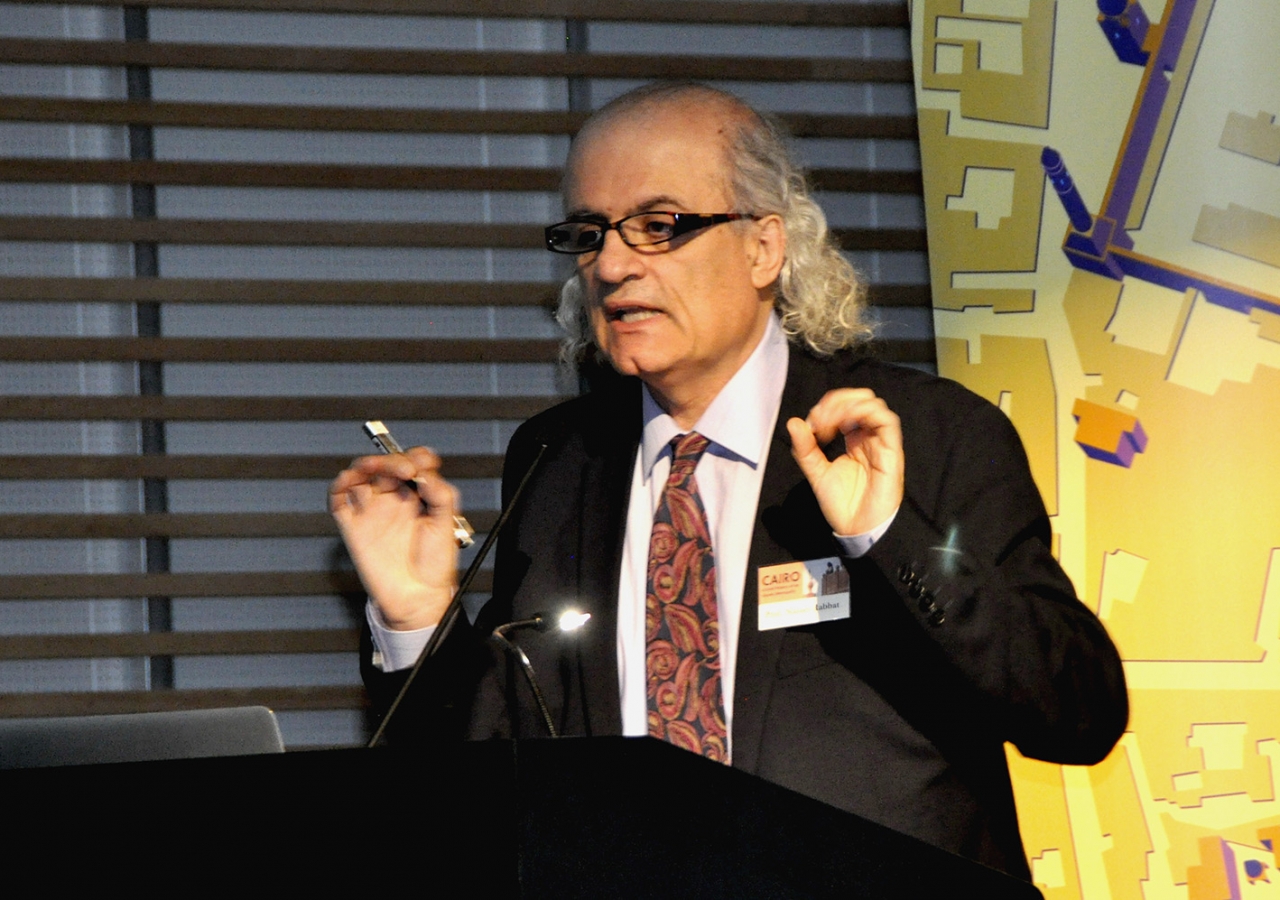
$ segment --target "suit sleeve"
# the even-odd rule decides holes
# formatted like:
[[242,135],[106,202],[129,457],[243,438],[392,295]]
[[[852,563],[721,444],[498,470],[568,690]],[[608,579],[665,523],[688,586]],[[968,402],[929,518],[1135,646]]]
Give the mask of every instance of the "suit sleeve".
[[1127,696],[1120,656],[1099,620],[1077,599],[1072,584],[1050,553],[1050,526],[1019,439],[1008,418],[991,405],[965,392],[963,401],[938,404],[932,422],[914,422],[906,446],[907,492],[897,518],[865,559],[879,571],[882,594],[899,604],[966,687],[954,694],[1027,756],[1061,763],[1091,764],[1104,758],[1122,734],[1128,717]]

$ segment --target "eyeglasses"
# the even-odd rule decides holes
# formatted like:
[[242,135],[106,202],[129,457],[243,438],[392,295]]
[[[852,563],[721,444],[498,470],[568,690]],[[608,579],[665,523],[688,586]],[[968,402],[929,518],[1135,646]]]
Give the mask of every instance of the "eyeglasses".
[[546,248],[553,252],[568,254],[580,254],[599,250],[603,245],[607,231],[616,230],[629,247],[642,247],[663,244],[683,235],[703,228],[732,221],[756,218],[752,215],[735,213],[717,214],[673,213],[655,211],[631,215],[610,224],[607,220],[590,218],[556,224],[545,229]]

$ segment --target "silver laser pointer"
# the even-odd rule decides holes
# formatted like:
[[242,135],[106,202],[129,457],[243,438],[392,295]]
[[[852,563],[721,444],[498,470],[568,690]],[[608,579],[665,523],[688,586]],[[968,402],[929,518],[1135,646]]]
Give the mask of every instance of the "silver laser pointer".
[[[402,448],[381,420],[368,420],[363,425],[363,429],[375,446],[385,454],[404,453]],[[453,535],[459,548],[464,549],[471,546],[474,542],[474,530],[465,517],[454,515],[453,520],[454,527]]]

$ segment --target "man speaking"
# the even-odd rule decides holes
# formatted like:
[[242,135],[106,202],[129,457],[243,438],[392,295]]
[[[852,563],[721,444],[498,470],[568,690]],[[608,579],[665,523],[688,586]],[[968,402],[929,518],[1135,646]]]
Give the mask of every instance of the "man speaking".
[[[1049,523],[1016,434],[1002,412],[954,383],[874,361],[857,349],[867,337],[858,278],[838,252],[776,125],[730,95],[700,85],[651,85],[614,100],[591,119],[572,143],[563,186],[566,221],[547,229],[548,250],[576,255],[577,271],[563,291],[559,314],[572,352],[601,353],[624,378],[529,420],[510,441],[503,480],[508,495],[544,441],[549,446],[497,547],[493,595],[475,625],[452,634],[408,717],[410,730],[461,730],[473,737],[541,734],[536,706],[490,657],[481,640],[495,625],[572,602],[594,617],[572,643],[552,634],[533,634],[521,643],[548,682],[541,687],[562,733],[653,735],[1027,879],[1004,751],[1006,740],[1034,758],[1089,764],[1107,755],[1128,720],[1123,673],[1115,648],[1051,555]],[[458,499],[430,449],[357,460],[332,483],[331,508],[369,594],[373,646],[364,668],[374,705],[385,703],[447,607],[456,585]]]

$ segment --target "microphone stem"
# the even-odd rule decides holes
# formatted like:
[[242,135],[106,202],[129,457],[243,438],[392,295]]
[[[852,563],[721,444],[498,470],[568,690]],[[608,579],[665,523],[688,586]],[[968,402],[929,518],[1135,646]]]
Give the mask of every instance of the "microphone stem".
[[490,640],[499,645],[509,653],[514,654],[533,693],[537,705],[549,734],[553,738],[558,737],[551,715],[536,680],[532,665],[527,655],[521,647],[511,641],[501,632],[505,629],[500,627],[490,634]]
[[462,598],[476,576],[499,534],[519,500],[526,486],[537,469],[543,456],[548,448],[548,444],[543,442],[521,480],[461,580],[451,602],[382,720],[366,747],[374,748],[381,742],[392,719],[427,660],[433,655],[451,631],[462,611]]

